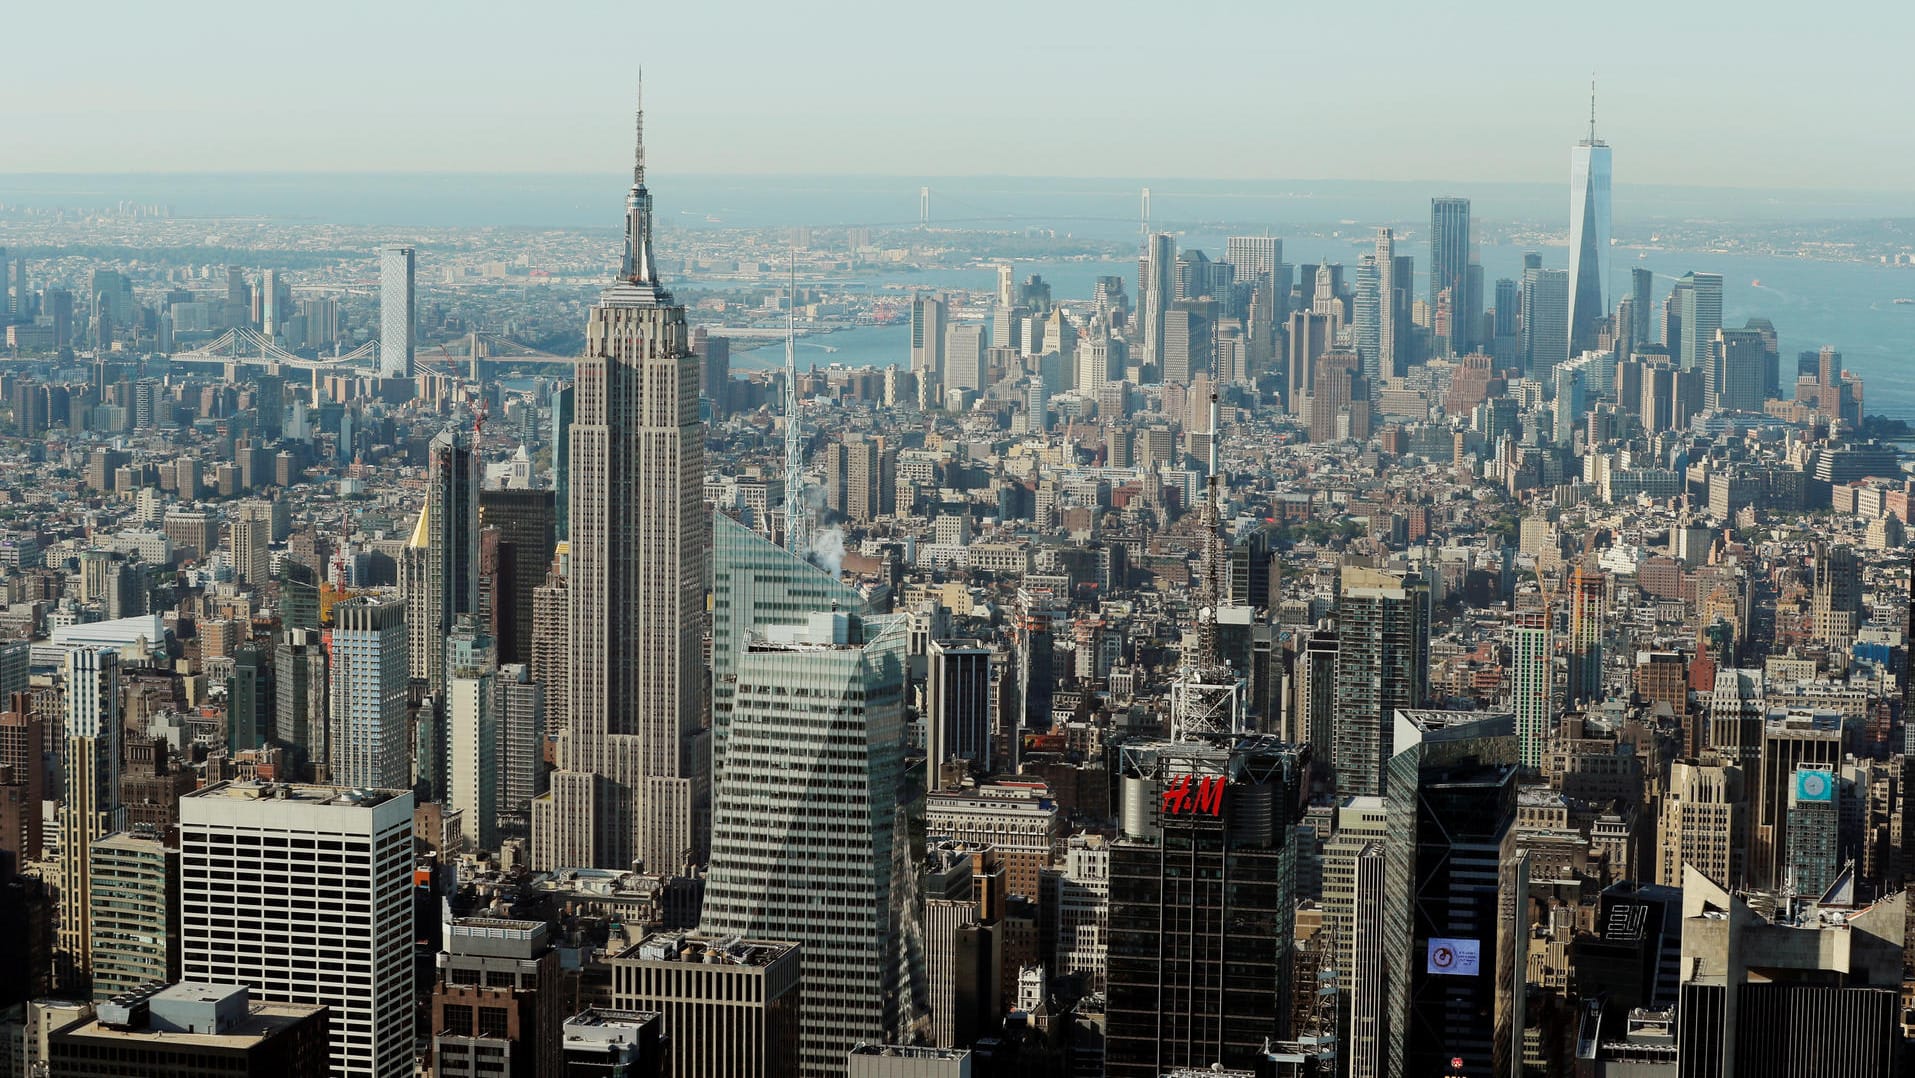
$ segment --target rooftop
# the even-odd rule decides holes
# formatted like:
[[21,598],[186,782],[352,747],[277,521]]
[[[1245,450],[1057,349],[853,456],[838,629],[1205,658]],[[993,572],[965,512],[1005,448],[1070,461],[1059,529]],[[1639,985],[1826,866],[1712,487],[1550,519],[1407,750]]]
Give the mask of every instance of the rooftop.
[[185,797],[208,799],[297,801],[311,804],[368,807],[383,803],[404,792],[376,789],[363,789],[307,784],[230,780],[184,794]]
[[651,961],[696,963],[742,967],[766,967],[796,950],[799,944],[789,942],[750,940],[735,936],[727,937],[708,936],[690,932],[652,934],[618,954],[617,959]]

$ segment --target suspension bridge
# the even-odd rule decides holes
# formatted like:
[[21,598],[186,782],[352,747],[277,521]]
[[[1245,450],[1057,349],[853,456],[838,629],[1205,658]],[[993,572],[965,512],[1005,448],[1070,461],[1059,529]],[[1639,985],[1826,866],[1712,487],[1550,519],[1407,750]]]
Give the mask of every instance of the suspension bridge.
[[[169,355],[170,362],[188,364],[275,366],[306,371],[369,372],[377,370],[379,347],[377,340],[370,340],[349,351],[332,356],[304,357],[287,350],[254,329],[242,327],[232,329],[214,339]],[[433,350],[449,362],[462,359],[469,362],[474,350],[482,361],[511,361],[537,363],[571,363],[573,358],[550,353],[502,335],[482,332],[467,334],[465,355],[459,357],[441,344],[415,350],[415,367]]]

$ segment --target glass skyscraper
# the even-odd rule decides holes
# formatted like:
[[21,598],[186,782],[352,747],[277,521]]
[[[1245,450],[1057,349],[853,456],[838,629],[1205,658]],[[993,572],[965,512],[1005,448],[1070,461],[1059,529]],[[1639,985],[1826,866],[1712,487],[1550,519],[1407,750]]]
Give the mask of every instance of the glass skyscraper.
[[415,338],[415,249],[409,246],[390,245],[380,248],[380,335],[378,368],[380,376],[386,378],[411,378],[413,374]]
[[813,613],[805,623],[753,635],[736,654],[729,734],[724,738],[723,796],[713,801],[711,864],[706,885],[700,930],[706,934],[792,941],[802,946],[800,1073],[809,1078],[843,1075],[845,1054],[859,1043],[895,1043],[918,1008],[911,978],[915,876],[906,808],[900,801],[908,618]]
[[1611,214],[1611,151],[1608,145],[1595,137],[1593,102],[1589,135],[1571,150],[1569,293],[1570,297],[1569,348],[1571,356],[1597,346],[1600,323],[1606,314],[1605,294],[1610,264]]

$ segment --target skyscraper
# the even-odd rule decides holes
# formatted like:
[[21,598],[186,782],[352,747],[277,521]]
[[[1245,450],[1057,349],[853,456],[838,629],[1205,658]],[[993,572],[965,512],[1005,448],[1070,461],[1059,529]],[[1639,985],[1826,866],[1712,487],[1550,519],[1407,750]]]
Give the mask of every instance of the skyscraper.
[[180,979],[180,941],[178,931],[179,850],[168,846],[157,833],[115,833],[92,843],[91,892],[93,1000],[106,1000],[155,982],[170,983]]
[[1588,136],[1571,149],[1570,176],[1569,352],[1572,356],[1597,347],[1600,325],[1607,313],[1605,298],[1610,262],[1611,214],[1611,152],[1608,145],[1596,137],[1593,86]]
[[454,428],[440,432],[430,442],[427,496],[405,553],[404,580],[409,676],[426,681],[432,692],[445,687],[445,643],[459,615],[479,613],[479,532],[480,460],[464,430]]
[[1176,247],[1174,237],[1166,232],[1148,236],[1145,254],[1140,265],[1139,299],[1141,310],[1143,346],[1142,360],[1154,373],[1151,380],[1162,380],[1165,363],[1165,323],[1175,292]]
[[1472,313],[1467,308],[1469,285],[1469,268],[1472,244],[1470,200],[1464,198],[1440,197],[1431,200],[1429,308],[1433,312],[1438,310],[1443,296],[1447,293],[1452,316],[1450,349],[1458,354],[1468,353],[1474,346]]
[[62,657],[65,688],[64,791],[61,802],[59,980],[70,988],[83,986],[91,974],[91,908],[92,842],[126,826],[120,795],[123,735],[119,703],[119,667],[117,650],[74,646]]
[[1817,547],[1814,565],[1814,590],[1812,603],[1813,629],[1815,637],[1835,647],[1845,648],[1852,644],[1865,610],[1861,563],[1853,548],[1842,544],[1824,544]]
[[841,1074],[845,1053],[858,1042],[895,1043],[911,1019],[918,993],[910,981],[912,934],[907,929],[905,909],[914,907],[907,807],[899,798],[903,766],[904,663],[909,619],[821,612],[799,627],[778,627],[746,643],[736,662],[731,728],[725,739],[723,797],[714,800],[711,860],[700,927],[705,934],[791,941],[802,945],[800,1060],[806,1078]]
[[577,399],[570,451],[570,717],[550,801],[556,849],[540,863],[627,869],[637,859],[653,870],[671,872],[703,857],[704,840],[695,825],[705,793],[700,688],[704,680],[701,632],[708,549],[703,499],[704,431],[698,415],[698,358],[690,351],[685,313],[659,281],[652,251],[653,202],[646,186],[642,104],[638,112],[633,182],[627,200],[625,251],[619,279],[604,290],[588,316],[584,354],[577,363]]
[[1522,285],[1523,315],[1522,337],[1525,366],[1531,378],[1547,382],[1555,366],[1569,359],[1568,321],[1569,277],[1563,270],[1525,269]]
[[1680,332],[1678,356],[1681,370],[1705,370],[1721,325],[1723,278],[1717,273],[1692,273],[1679,278],[1675,292],[1679,300]]
[[1361,361],[1362,375],[1374,383],[1379,381],[1386,371],[1382,364],[1381,343],[1383,309],[1379,263],[1373,255],[1365,254],[1360,258],[1356,273],[1356,291],[1353,323],[1356,349]]
[[795,553],[777,545],[728,516],[714,511],[710,518],[713,566],[712,627],[711,775],[714,792],[722,786],[726,776],[724,757],[737,678],[737,664],[749,631],[765,632],[775,626],[803,626],[811,613],[825,611],[864,612],[863,594]]
[[378,371],[381,377],[409,379],[413,376],[415,341],[415,248],[402,245],[388,245],[380,248],[380,330]]
[[332,635],[330,764],[332,779],[343,786],[408,790],[412,784],[407,711],[408,670],[405,607],[401,601],[359,597],[333,606],[335,627]]
[[1254,282],[1261,276],[1274,274],[1277,265],[1282,262],[1282,238],[1270,236],[1234,236],[1228,238],[1226,244],[1226,260],[1235,267],[1235,280],[1242,282]]
[[912,296],[910,327],[911,335],[911,369],[918,379],[920,408],[934,404],[944,377],[945,363],[945,339],[949,307],[942,296],[919,293]]
[[1249,1069],[1268,1043],[1288,1038],[1297,845],[1295,821],[1308,755],[1265,735],[1224,741],[1131,742],[1121,749],[1123,834],[1111,847],[1105,1073],[1113,1078],[1152,1078],[1186,1068]]
[[1379,227],[1376,231],[1374,254],[1378,296],[1377,331],[1378,379],[1397,377],[1404,373],[1398,364],[1398,335],[1400,328],[1396,315],[1400,304],[1398,293],[1407,287],[1408,281],[1398,281],[1393,231],[1386,227]]
[[1345,566],[1337,606],[1338,634],[1333,711],[1333,762],[1338,795],[1382,795],[1385,769],[1395,750],[1392,744],[1395,710],[1419,707],[1427,690],[1429,639],[1429,587],[1415,574],[1398,574]]
[[413,798],[409,792],[284,784],[262,785],[222,782],[182,797],[180,827],[182,974],[188,981],[244,983],[261,999],[324,1004],[328,1009],[333,1078],[400,1078],[414,1074],[413,947]]
[[[1391,717],[1397,731],[1388,761],[1383,946],[1385,1074],[1398,1075],[1503,1075],[1519,1072],[1524,1024],[1527,863],[1514,847],[1518,769],[1512,717],[1474,712],[1400,711]],[[1360,996],[1372,988],[1361,984],[1353,987]]]
[[992,701],[990,668],[992,651],[976,642],[933,641],[929,645],[927,688],[926,777],[931,790],[945,787],[944,768],[947,763],[962,766],[969,770],[988,770],[991,758]]
[[1553,648],[1546,615],[1529,612],[1521,616],[1511,632],[1512,669],[1512,700],[1521,766],[1530,771],[1540,771],[1545,744],[1553,734]]

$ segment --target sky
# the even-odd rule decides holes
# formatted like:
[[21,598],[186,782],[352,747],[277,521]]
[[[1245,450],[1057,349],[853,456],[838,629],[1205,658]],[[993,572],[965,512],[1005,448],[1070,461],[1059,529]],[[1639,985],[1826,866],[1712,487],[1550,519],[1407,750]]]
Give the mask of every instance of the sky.
[[1598,132],[1615,147],[1619,182],[1722,187],[1915,191],[1915,144],[1905,111],[1915,99],[1915,6],[1903,3],[1617,2],[1174,0],[757,3],[576,0],[339,0],[310,4],[192,0],[166,5],[103,0],[87,5],[13,4],[5,20],[10,47],[0,70],[0,172],[422,171],[596,173],[628,167],[632,96],[643,65],[652,167],[675,174],[972,175],[1561,182],[1570,145],[1586,130],[1591,72],[1598,78]]

